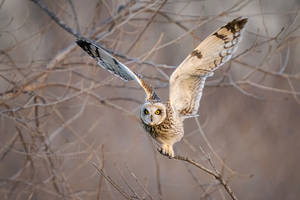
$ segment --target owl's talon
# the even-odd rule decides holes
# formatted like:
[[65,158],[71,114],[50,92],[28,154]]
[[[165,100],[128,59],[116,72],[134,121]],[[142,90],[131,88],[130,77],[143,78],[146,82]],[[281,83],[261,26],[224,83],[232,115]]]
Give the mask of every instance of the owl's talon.
[[162,154],[164,154],[162,152],[162,148],[158,148],[157,151]]
[[166,156],[170,159],[171,159],[175,156],[174,155],[173,147],[169,145],[163,144],[165,145],[160,146],[162,147],[157,150],[163,155]]

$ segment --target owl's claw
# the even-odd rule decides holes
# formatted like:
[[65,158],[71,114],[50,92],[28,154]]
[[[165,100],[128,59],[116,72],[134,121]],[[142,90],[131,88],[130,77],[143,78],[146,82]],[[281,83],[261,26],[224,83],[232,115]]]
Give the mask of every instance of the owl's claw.
[[172,146],[170,145],[163,144],[158,150],[161,154],[169,157],[169,159],[173,158],[174,156],[174,151]]

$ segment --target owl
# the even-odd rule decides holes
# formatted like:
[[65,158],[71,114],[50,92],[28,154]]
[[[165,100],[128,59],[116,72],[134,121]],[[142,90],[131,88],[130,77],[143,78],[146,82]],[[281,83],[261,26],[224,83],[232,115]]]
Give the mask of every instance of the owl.
[[143,88],[146,94],[145,103],[141,106],[140,113],[140,117],[141,123],[144,128],[159,144],[159,152],[173,159],[174,155],[173,145],[181,140],[184,134],[184,129],[183,122],[186,118],[195,116],[197,114],[204,85],[206,78],[212,76],[215,70],[221,66],[231,58],[233,53],[237,50],[238,44],[242,38],[241,35],[248,18],[239,17],[228,23],[213,33],[201,42],[185,59],[176,69],[171,75],[169,82],[169,101],[163,102],[148,83],[146,83],[142,76],[134,72],[116,59],[101,46],[85,39],[80,39],[76,41],[79,46],[92,57],[96,60],[101,67],[107,70],[125,81],[129,81],[134,80]]

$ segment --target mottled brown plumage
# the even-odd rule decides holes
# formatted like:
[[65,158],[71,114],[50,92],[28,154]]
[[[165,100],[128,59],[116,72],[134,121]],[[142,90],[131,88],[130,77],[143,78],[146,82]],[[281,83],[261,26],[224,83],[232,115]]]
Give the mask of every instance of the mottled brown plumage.
[[173,144],[181,140],[184,134],[183,122],[183,118],[179,116],[179,115],[175,113],[170,104],[170,102],[166,103],[168,104],[162,104],[165,106],[166,110],[166,116],[164,120],[160,123],[154,125],[150,125],[145,123],[144,120],[142,113],[141,113],[140,117],[142,124],[144,128],[158,143],[162,145],[162,147],[158,150],[162,153],[170,157],[174,157]]
[[160,99],[154,91],[152,87],[143,80],[141,76],[132,71],[107,52],[100,46],[86,40],[78,40],[77,44],[91,56],[97,60],[100,66],[126,81],[135,80],[144,90],[146,94],[145,103],[141,106],[140,113],[140,117],[143,127],[160,145],[159,151],[163,154],[170,157],[174,157],[173,145],[177,142],[181,140],[184,134],[183,122],[185,118],[196,115],[197,114],[202,93],[206,78],[213,75],[213,72],[229,60],[237,49],[238,44],[241,39],[241,33],[248,19],[243,19],[239,17],[228,23],[202,41],[191,53],[177,68],[172,74],[170,78],[170,88],[169,101],[163,104]]

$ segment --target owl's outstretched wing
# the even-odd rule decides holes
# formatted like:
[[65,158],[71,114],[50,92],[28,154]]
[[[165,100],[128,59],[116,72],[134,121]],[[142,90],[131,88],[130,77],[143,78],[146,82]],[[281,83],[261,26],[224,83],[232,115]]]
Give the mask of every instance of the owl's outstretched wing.
[[202,41],[197,48],[193,50],[191,54],[180,64],[172,74],[170,80],[170,101],[172,108],[182,116],[194,115],[197,113],[204,85],[206,78],[213,75],[213,72],[221,66],[231,58],[233,53],[237,50],[238,44],[241,39],[242,30],[247,22],[247,18],[243,18],[239,17],[228,23]]
[[129,81],[133,80],[137,81],[139,85],[143,88],[146,94],[146,99],[149,101],[158,101],[160,100],[150,85],[145,82],[140,75],[134,72],[120,62],[104,49],[101,46],[94,43],[86,40],[81,39],[76,41],[77,44],[86,52],[98,62],[98,65],[112,73],[120,78],[125,81]]

